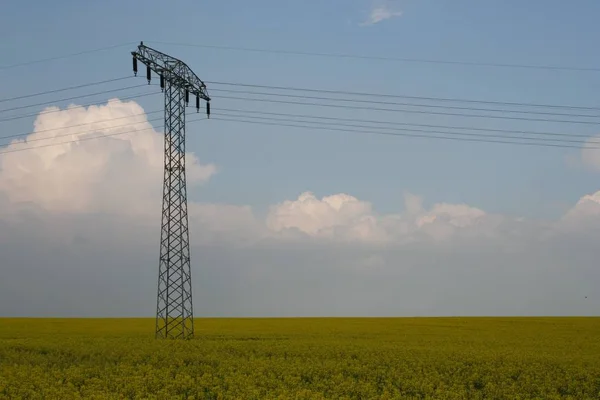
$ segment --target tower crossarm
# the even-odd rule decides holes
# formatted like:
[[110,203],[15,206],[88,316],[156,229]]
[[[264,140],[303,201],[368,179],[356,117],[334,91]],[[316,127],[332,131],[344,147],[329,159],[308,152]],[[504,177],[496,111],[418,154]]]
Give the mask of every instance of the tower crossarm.
[[[136,51],[130,52],[134,58],[134,72],[137,72],[137,59],[145,64],[149,70],[153,71],[172,85],[186,90],[190,93],[208,102],[210,100],[205,83],[188,67],[186,63],[178,59],[151,48],[145,45],[141,42]],[[149,72],[147,73],[149,82],[150,80]]]

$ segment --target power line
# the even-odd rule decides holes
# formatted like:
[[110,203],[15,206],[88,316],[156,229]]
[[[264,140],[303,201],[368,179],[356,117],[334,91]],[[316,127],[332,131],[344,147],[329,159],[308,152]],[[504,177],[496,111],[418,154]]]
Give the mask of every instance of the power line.
[[200,44],[186,43],[175,43],[171,42],[155,41],[154,43],[166,45],[205,48],[209,48],[221,50],[227,50],[253,52],[287,55],[309,56],[335,58],[346,58],[372,60],[402,62],[417,63],[438,64],[483,67],[508,68],[530,69],[563,71],[592,72],[600,72],[600,68],[588,67],[576,67],[549,65],[515,64],[460,61],[436,59],[406,58],[382,56],[373,56],[353,54],[333,53],[311,52],[290,50],[257,48]]
[[[246,118],[279,121],[341,126],[355,128],[376,129],[443,134],[465,136],[482,136],[513,139],[551,141],[569,143],[599,143],[588,135],[578,134],[563,134],[550,132],[528,131],[481,128],[465,126],[438,125],[405,123],[399,122],[329,117],[301,114],[279,113],[234,109],[221,108],[218,110],[241,113],[249,113],[285,117],[287,119],[259,117],[245,115],[215,114],[219,115]],[[452,132],[420,129],[402,129],[393,126],[413,126],[431,128],[471,130],[471,131],[513,133],[529,135],[564,137],[582,137],[590,140],[584,141],[542,138],[535,138],[501,135],[484,135],[473,133]],[[72,125],[56,128],[4,136],[0,136],[0,139],[6,139],[27,136],[31,134],[44,133],[100,123],[138,116],[144,116],[161,112],[161,109],[148,112],[113,118],[88,123]],[[32,139],[28,141],[48,140],[58,137],[76,135],[93,132],[97,130],[81,131],[52,137]],[[339,123],[333,123],[310,121],[295,121],[288,118],[317,119],[335,121]],[[382,127],[340,123],[338,122],[353,122],[384,125],[392,125],[389,127]],[[145,122],[141,121],[114,126],[109,128],[126,126]],[[145,121],[154,122],[161,118]]]
[[0,99],[0,103],[9,101],[13,101],[27,98],[40,96],[43,95],[56,93],[71,90],[97,85],[114,82],[122,80],[127,80],[132,78],[130,75],[125,77],[117,78],[85,84],[58,89],[51,90],[43,92],[40,92],[22,96],[14,97],[10,98]]
[[[434,136],[418,134],[391,132],[340,129],[331,127],[325,127],[275,122],[250,121],[241,119],[227,118],[213,118],[213,120],[254,124],[269,126],[278,126],[331,131],[350,132],[354,133],[378,135],[401,137],[410,137],[436,139],[472,142],[477,142],[520,145],[549,147],[560,148],[569,148],[582,149],[582,146],[577,146],[548,143],[544,143],[542,139],[522,138],[525,140],[532,140],[532,142],[496,140],[490,140],[483,138],[467,138],[447,136]],[[83,141],[140,132],[152,129],[164,128],[164,124],[147,128],[97,136],[86,138],[80,138],[68,141],[38,146],[31,146],[18,149],[7,150],[0,152],[0,155],[5,154],[55,146]],[[187,120],[190,123],[207,120],[207,118]],[[586,145],[584,149],[600,149],[600,147]],[[298,122],[293,120],[289,122]],[[539,140],[534,143],[533,140]],[[429,132],[435,133],[433,130]]]
[[585,121],[565,120],[541,119],[518,117],[479,115],[456,113],[451,113],[417,110],[395,109],[368,107],[364,107],[344,105],[328,104],[311,103],[291,101],[281,100],[259,99],[254,98],[227,96],[212,96],[218,98],[232,99],[236,100],[251,101],[265,102],[283,104],[287,104],[336,108],[346,109],[365,110],[389,112],[411,113],[437,115],[458,116],[473,118],[490,118],[497,119],[518,120],[544,122],[565,123],[581,124],[596,125],[600,125],[600,122]]
[[138,85],[121,88],[107,90],[99,92],[94,93],[90,93],[66,98],[52,100],[35,104],[28,105],[15,107],[1,110],[0,109],[0,113],[22,109],[27,108],[45,105],[82,98],[121,91],[136,88],[147,86],[147,85],[142,84]]
[[283,116],[287,117],[302,118],[308,118],[347,122],[351,122],[368,123],[388,125],[405,126],[411,126],[446,129],[458,129],[474,131],[509,133],[549,136],[566,137],[575,137],[590,138],[590,135],[580,134],[569,134],[537,131],[519,130],[499,129],[480,127],[466,126],[444,125],[409,123],[392,121],[372,120],[345,118],[319,116],[302,114],[278,113],[254,110],[232,109],[219,107],[217,110],[226,111],[247,113],[265,115]]
[[296,98],[344,102],[359,103],[367,103],[387,105],[395,105],[416,107],[463,110],[474,111],[482,111],[508,113],[531,114],[574,117],[595,118],[600,118],[600,115],[571,114],[567,113],[543,112],[535,111],[509,110],[478,108],[471,107],[449,106],[441,105],[421,104],[394,102],[370,100],[325,97],[287,94],[283,93],[272,93],[248,91],[231,90],[225,89],[211,89],[212,92],[220,92],[268,96]]
[[[238,113],[238,115],[212,113],[216,115],[231,116],[245,118],[271,120],[289,122],[291,118],[315,119],[336,121],[338,123],[311,121],[295,121],[293,122],[341,126],[371,129],[381,129],[397,131],[408,131],[468,136],[477,136],[534,140],[555,141],[569,143],[600,143],[588,135],[576,134],[566,134],[532,131],[519,131],[455,126],[403,123],[387,121],[379,121],[329,117],[283,113],[277,113],[235,109],[219,108],[218,110]],[[571,140],[543,138],[536,139],[524,137],[501,135],[483,135],[475,133],[468,133],[413,129],[402,129],[393,126],[411,126],[448,129],[455,129],[509,133],[515,133],[529,135],[564,137],[568,138],[575,137],[581,137],[591,140]],[[86,123],[65,126],[61,127],[4,136],[0,136],[0,139],[11,139],[36,134],[52,132],[113,121],[132,117],[145,116],[162,112],[162,109],[152,111],[112,118]],[[94,129],[47,137],[31,139],[27,142],[53,139],[59,137],[84,134],[94,132],[99,129]],[[134,122],[108,127],[108,129],[161,120],[161,117],[144,121]],[[382,127],[340,123],[338,122],[352,122],[391,125],[390,127]],[[250,116],[241,113],[248,113],[286,117],[285,119]]]
[[[454,132],[430,130],[413,128],[409,129],[386,127],[380,127],[364,125],[346,124],[337,122],[305,121],[297,121],[286,119],[267,117],[253,116],[230,114],[213,113],[213,115],[217,115],[240,118],[247,118],[263,120],[316,124],[328,126],[338,126],[363,129],[371,129],[407,132],[418,132],[460,136],[477,137],[483,137],[505,139],[503,138],[521,140],[536,140],[542,142],[573,143],[586,144],[590,142],[584,140],[561,139],[543,138],[533,138],[520,136],[500,135],[484,135],[476,133]],[[598,141],[591,141],[591,142],[600,144]]]
[[[10,117],[2,119],[0,119],[0,122],[10,121],[30,117],[37,117],[35,116],[50,114],[64,111],[69,109],[59,109],[57,110],[52,110],[20,115],[14,117]],[[143,93],[130,96],[124,97],[119,98],[119,100],[126,100],[138,98],[155,95],[160,93],[154,92],[150,92],[148,93]],[[99,103],[90,103],[77,106],[79,107],[84,107],[95,106],[104,104],[104,102]]]
[[47,58],[23,62],[10,65],[0,66],[0,70],[2,70],[24,66],[40,63],[69,58],[81,55],[93,53],[107,50],[127,46],[137,42],[127,42],[129,43],[124,43],[105,47],[89,50],[82,51],[75,53]]
[[[465,138],[442,136],[428,136],[420,134],[399,133],[385,132],[378,132],[359,130],[340,129],[323,127],[317,127],[302,125],[275,123],[222,118],[212,118],[215,120],[263,125],[279,126],[312,129],[359,133],[366,134],[393,136],[436,139],[462,141],[475,142],[495,143],[517,145],[539,146],[548,147],[583,149],[579,146],[531,142],[506,141],[469,138]],[[600,147],[586,146],[585,149],[600,149]]]
[[[281,113],[273,113],[251,110],[229,109],[219,108],[224,111],[243,112],[259,113],[258,114],[282,116],[290,117],[309,118],[323,119],[348,122],[373,123],[380,124],[427,127],[431,128],[456,129],[497,132],[538,135],[544,135],[564,137],[581,137],[588,138],[590,135],[576,134],[566,134],[547,132],[515,130],[485,128],[479,127],[457,126],[422,124],[409,123],[375,120],[353,119],[327,117],[308,115],[291,114]],[[48,130],[3,136],[0,136],[0,139],[5,138],[12,138],[41,132],[52,131],[53,129]],[[64,129],[76,126],[87,125],[85,124],[76,125],[57,128],[55,129]],[[142,96],[129,96],[121,99],[127,99]],[[22,117],[37,115],[37,114],[28,114]],[[95,105],[99,103],[92,103],[83,106]],[[151,114],[157,111],[153,111],[145,114]],[[42,114],[56,111],[42,112]],[[60,99],[55,101],[61,101],[66,99]],[[127,116],[119,118],[127,118]],[[113,119],[108,119],[108,121]]]
[[399,98],[420,100],[471,103],[489,104],[509,106],[530,107],[558,108],[600,111],[600,107],[592,107],[568,105],[511,102],[479,100],[469,99],[455,98],[433,97],[415,96],[391,94],[377,93],[359,92],[336,90],[331,90],[308,88],[304,88],[281,86],[262,85],[226,82],[208,81],[204,81],[209,84],[269,89],[295,91],[311,92],[360,96],[380,97],[387,98]]

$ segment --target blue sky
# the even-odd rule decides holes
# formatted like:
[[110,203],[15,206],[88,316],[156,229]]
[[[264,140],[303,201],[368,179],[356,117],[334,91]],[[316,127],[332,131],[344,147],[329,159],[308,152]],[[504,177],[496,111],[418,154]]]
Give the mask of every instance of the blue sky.
[[[131,2],[114,1],[94,2],[65,1],[4,4],[0,22],[2,66],[138,40],[185,60],[203,80],[490,100],[598,106],[600,73],[461,66],[282,55],[154,44],[153,41],[267,48],[328,53],[343,53],[482,62],[593,67],[600,65],[600,55],[594,49],[600,33],[596,18],[600,9],[597,1],[579,1],[575,4],[562,1],[449,2],[416,0],[394,2],[402,16],[368,26],[361,26],[374,4],[370,0],[334,1],[296,1],[220,2],[174,1],[167,11],[161,1]],[[572,205],[578,198],[599,188],[598,175],[566,163],[566,156],[577,156],[577,150],[523,147],[387,137],[242,124],[216,121],[188,127],[188,148],[198,154],[202,161],[215,163],[221,170],[205,187],[191,194],[197,199],[255,206],[259,210],[273,203],[294,197],[308,189],[320,196],[342,192],[373,202],[382,213],[400,209],[404,191],[420,194],[429,202],[464,202],[491,212],[538,217],[556,217]],[[130,46],[87,55],[0,71],[3,98],[131,74]],[[465,118],[402,114],[388,115],[365,110],[358,118],[378,118],[406,122],[465,125],[597,134],[599,127],[513,121],[470,120]],[[356,112],[271,104],[252,104],[220,98],[212,91],[214,113],[221,107],[356,118]],[[25,132],[31,129],[32,119],[2,125],[2,133]],[[161,96],[139,100],[146,110],[161,109]]]

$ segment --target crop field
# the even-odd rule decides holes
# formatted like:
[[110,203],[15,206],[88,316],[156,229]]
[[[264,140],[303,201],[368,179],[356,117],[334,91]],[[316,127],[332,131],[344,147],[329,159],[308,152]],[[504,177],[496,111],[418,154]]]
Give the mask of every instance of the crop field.
[[369,318],[211,319],[196,318],[196,338],[189,341],[158,341],[153,338],[154,319],[0,319],[0,398],[7,399],[400,399],[600,399],[600,318]]

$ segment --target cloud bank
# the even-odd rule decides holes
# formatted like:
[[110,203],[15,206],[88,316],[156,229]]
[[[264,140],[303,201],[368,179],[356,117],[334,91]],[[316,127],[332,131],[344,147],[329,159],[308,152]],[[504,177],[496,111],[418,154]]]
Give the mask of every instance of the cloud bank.
[[[189,211],[196,315],[240,316],[353,315],[588,315],[597,313],[600,273],[595,265],[600,253],[596,244],[600,236],[600,191],[584,196],[566,213],[555,221],[539,221],[490,213],[467,204],[436,203],[426,208],[421,197],[407,193],[395,213],[380,213],[374,204],[346,193],[321,194],[300,190],[297,197],[272,204],[266,216],[259,219],[249,205],[189,202]],[[54,108],[37,116],[32,134],[0,149],[0,245],[3,278],[0,282],[0,315],[152,315],[156,284],[162,169],[162,134],[154,130],[139,104],[113,99],[103,106]],[[186,155],[189,185],[200,185],[218,176],[216,166],[191,153]],[[35,150],[19,151],[31,145]]]

